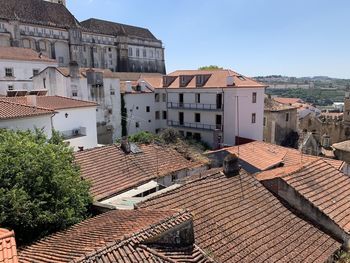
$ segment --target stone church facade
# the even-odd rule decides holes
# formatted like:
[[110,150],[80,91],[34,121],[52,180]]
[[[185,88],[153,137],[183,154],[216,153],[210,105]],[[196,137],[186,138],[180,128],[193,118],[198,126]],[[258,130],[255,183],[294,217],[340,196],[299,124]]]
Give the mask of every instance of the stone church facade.
[[67,67],[71,61],[76,61],[81,67],[85,67],[109,69],[115,72],[145,72],[165,74],[165,62],[162,41],[157,39],[148,29],[101,20],[91,18],[85,21],[79,22],[65,6],[66,0],[0,0],[0,46],[9,46],[29,48],[42,53],[50,58],[55,59],[60,67]]

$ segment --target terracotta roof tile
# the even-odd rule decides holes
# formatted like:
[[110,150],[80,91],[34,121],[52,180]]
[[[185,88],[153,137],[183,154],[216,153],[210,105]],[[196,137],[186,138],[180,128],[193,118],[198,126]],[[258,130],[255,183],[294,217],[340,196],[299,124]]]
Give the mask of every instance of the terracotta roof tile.
[[[36,103],[37,107],[53,110],[68,109],[72,108],[91,107],[97,106],[97,103],[89,101],[86,101],[68,98],[69,97],[53,96],[36,96]],[[28,102],[27,97],[0,97],[0,101],[6,101],[20,104],[25,105],[30,105]]]
[[287,105],[276,101],[273,99],[265,98],[264,103],[264,110],[266,111],[270,111],[274,112],[278,111],[293,110],[293,109],[297,110],[297,108],[292,106]]
[[41,0],[0,0],[0,18],[5,19],[23,22],[24,23],[43,25],[64,28],[68,28],[75,27],[79,26],[79,22],[75,18],[64,5],[60,5]]
[[215,173],[211,175],[188,183],[179,188],[150,200],[140,205],[141,208],[156,209],[172,208],[177,209],[187,209],[194,214],[194,227],[196,239],[196,244],[209,254],[215,260],[220,262],[324,262],[341,246],[338,242],[311,224],[296,216],[286,208],[252,176],[242,172],[240,176],[228,178],[220,173]]
[[57,64],[55,60],[49,58],[43,55],[39,56],[39,53],[31,49],[24,48],[10,47],[0,47],[0,59],[9,60],[33,61],[38,62],[50,62],[54,64]]
[[18,258],[16,245],[14,232],[3,229],[0,228],[0,262],[5,263],[18,263]]
[[172,172],[178,171],[195,167],[199,164],[187,160],[175,150],[155,145],[144,145],[140,146],[142,153],[134,154],[125,154],[117,145],[112,145],[93,149],[75,153],[76,162],[80,165],[83,178],[92,183],[91,192],[96,200],[101,200],[142,184],[147,182],[160,176],[164,176]]
[[3,101],[4,97],[0,97],[0,120],[14,119],[21,118],[33,117],[35,116],[50,115],[54,114],[54,111],[43,108],[27,106],[12,102],[7,101]]
[[[350,178],[336,169],[324,160],[317,160],[300,167],[294,171],[285,171],[277,176],[284,181],[310,202],[343,229],[345,232],[350,233]],[[259,175],[257,176],[262,180],[274,179],[273,175],[269,176],[269,171],[266,171],[263,177]],[[273,169],[270,173],[274,173]]]
[[337,169],[341,169],[344,163],[343,161],[325,158],[302,154],[302,153],[295,149],[283,147],[277,145],[259,141],[249,143],[242,145],[227,148],[223,149],[231,153],[238,154],[239,152],[239,157],[244,161],[262,171],[278,166],[279,163],[281,163],[285,166],[289,166],[293,165],[304,164],[314,160],[323,159],[327,162],[332,165]]
[[[20,251],[19,256],[20,262],[26,263],[37,262],[35,263],[76,262],[101,262],[101,257],[106,262],[140,262],[132,259],[143,258],[147,259],[157,258],[152,256],[149,252],[143,250],[139,245],[145,241],[154,238],[180,224],[192,220],[192,216],[186,211],[181,212],[171,211],[132,210],[128,211],[114,210],[87,220],[68,229],[68,230],[54,234]],[[145,260],[144,262],[164,262],[162,261],[149,261]]]
[[292,105],[298,103],[302,103],[303,101],[299,98],[290,98],[274,97],[276,98],[272,98],[276,101],[283,104]]

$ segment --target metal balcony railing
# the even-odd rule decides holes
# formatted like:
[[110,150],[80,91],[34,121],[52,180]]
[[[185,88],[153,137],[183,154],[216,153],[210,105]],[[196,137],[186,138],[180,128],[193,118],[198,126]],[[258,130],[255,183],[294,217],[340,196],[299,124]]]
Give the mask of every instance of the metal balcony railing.
[[181,103],[167,102],[168,108],[177,109],[184,109],[203,110],[223,111],[223,105],[212,104],[194,103]]
[[60,132],[64,138],[64,139],[69,140],[67,139],[72,139],[78,137],[86,136],[87,135],[85,127],[80,127],[78,128],[66,131],[62,131]]
[[168,126],[176,127],[180,127],[193,129],[206,130],[214,131],[215,130],[223,130],[223,125],[213,125],[198,123],[192,123],[175,121],[169,120],[168,122]]

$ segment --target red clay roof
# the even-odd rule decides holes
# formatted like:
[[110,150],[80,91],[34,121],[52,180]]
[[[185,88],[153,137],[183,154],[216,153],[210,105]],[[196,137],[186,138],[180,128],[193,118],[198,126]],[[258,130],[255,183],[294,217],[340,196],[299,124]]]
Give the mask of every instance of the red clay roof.
[[[102,258],[104,262],[141,262],[134,259],[137,258],[152,258],[150,251],[145,251],[141,244],[147,241],[155,238],[179,225],[192,220],[192,216],[187,212],[144,210],[132,210],[128,211],[114,210],[87,220],[68,229],[68,230],[51,235],[30,246],[25,248],[19,252],[20,262],[26,263],[30,263],[34,262],[38,263],[73,262],[101,262]],[[163,262],[161,261],[143,261],[146,262]]]
[[0,97],[0,120],[14,119],[31,117],[38,116],[46,115],[50,115],[54,114],[54,111],[42,108],[34,107],[23,105],[16,103],[7,101],[3,101],[4,97]]
[[298,103],[302,103],[303,101],[299,98],[290,98],[274,97],[276,98],[272,98],[276,101],[283,104],[292,105]]
[[[207,71],[197,70],[179,70],[171,73],[166,76],[171,76],[176,77],[173,81],[168,88],[180,88],[180,76],[190,76],[191,78],[190,82],[186,86],[181,88],[197,88],[195,75],[204,75],[208,77],[208,79],[203,86],[199,88],[225,88],[229,87],[240,88],[264,88],[267,86],[249,78],[241,75],[231,70],[227,69],[228,70],[211,70]],[[148,77],[144,76],[143,79],[154,88],[163,88],[163,77],[161,76]],[[233,77],[235,85],[233,86],[227,86],[227,77]]]
[[112,145],[93,149],[75,153],[76,161],[81,168],[82,177],[92,183],[90,190],[96,200],[101,200],[140,185],[158,177],[166,175],[173,172],[194,167],[199,164],[187,160],[175,150],[155,145],[140,145],[142,153],[134,154],[125,154],[117,145]]
[[305,164],[309,162],[314,160],[323,159],[327,162],[332,165],[337,169],[341,169],[344,163],[343,161],[336,160],[332,159],[324,158],[303,154],[297,150],[259,141],[248,143],[243,145],[226,148],[224,150],[237,155],[239,151],[239,157],[246,162],[262,171],[272,168],[280,163],[282,163],[286,166]]
[[[285,173],[281,173],[278,177],[284,181],[310,202],[343,229],[345,232],[350,233],[350,178],[336,169],[324,160],[317,160],[293,171],[285,171]],[[269,172],[266,170],[264,178],[259,178],[263,180],[273,179],[273,176],[268,177]]]
[[[74,99],[66,97],[56,96],[36,96],[36,103],[37,107],[44,108],[52,110],[68,109],[75,108],[89,107],[93,107],[97,106],[97,103],[89,101],[86,101]],[[24,105],[30,105],[27,100],[27,97],[0,97],[0,101],[2,100],[16,103]]]
[[293,110],[297,111],[297,108],[289,105],[278,102],[273,99],[265,98],[264,103],[264,110],[266,111],[270,111],[274,112],[279,111]]
[[5,229],[0,229],[0,262],[3,263],[18,263],[18,258],[16,245],[14,233],[13,231],[9,231]]
[[211,174],[200,179],[189,182],[172,191],[149,200],[139,206],[143,208],[154,209],[188,209],[194,216],[194,225],[196,244],[209,254],[217,262],[325,262],[341,245],[335,240],[311,224],[298,217],[285,207],[252,176],[242,172],[239,176],[228,178],[216,170],[212,170]]
[[0,47],[0,59],[11,60],[29,61],[42,62],[50,62],[54,64],[58,63],[54,60],[49,58],[43,55],[39,56],[40,54],[37,52],[31,49],[26,48],[10,47]]

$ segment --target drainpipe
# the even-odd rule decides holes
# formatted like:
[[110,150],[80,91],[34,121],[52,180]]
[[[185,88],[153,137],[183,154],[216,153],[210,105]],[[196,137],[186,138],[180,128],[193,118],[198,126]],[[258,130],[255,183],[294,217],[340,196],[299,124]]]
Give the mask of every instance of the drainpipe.
[[56,111],[53,115],[51,115],[50,119],[51,127],[51,131],[53,134],[54,128],[53,122],[53,118],[56,114]]

